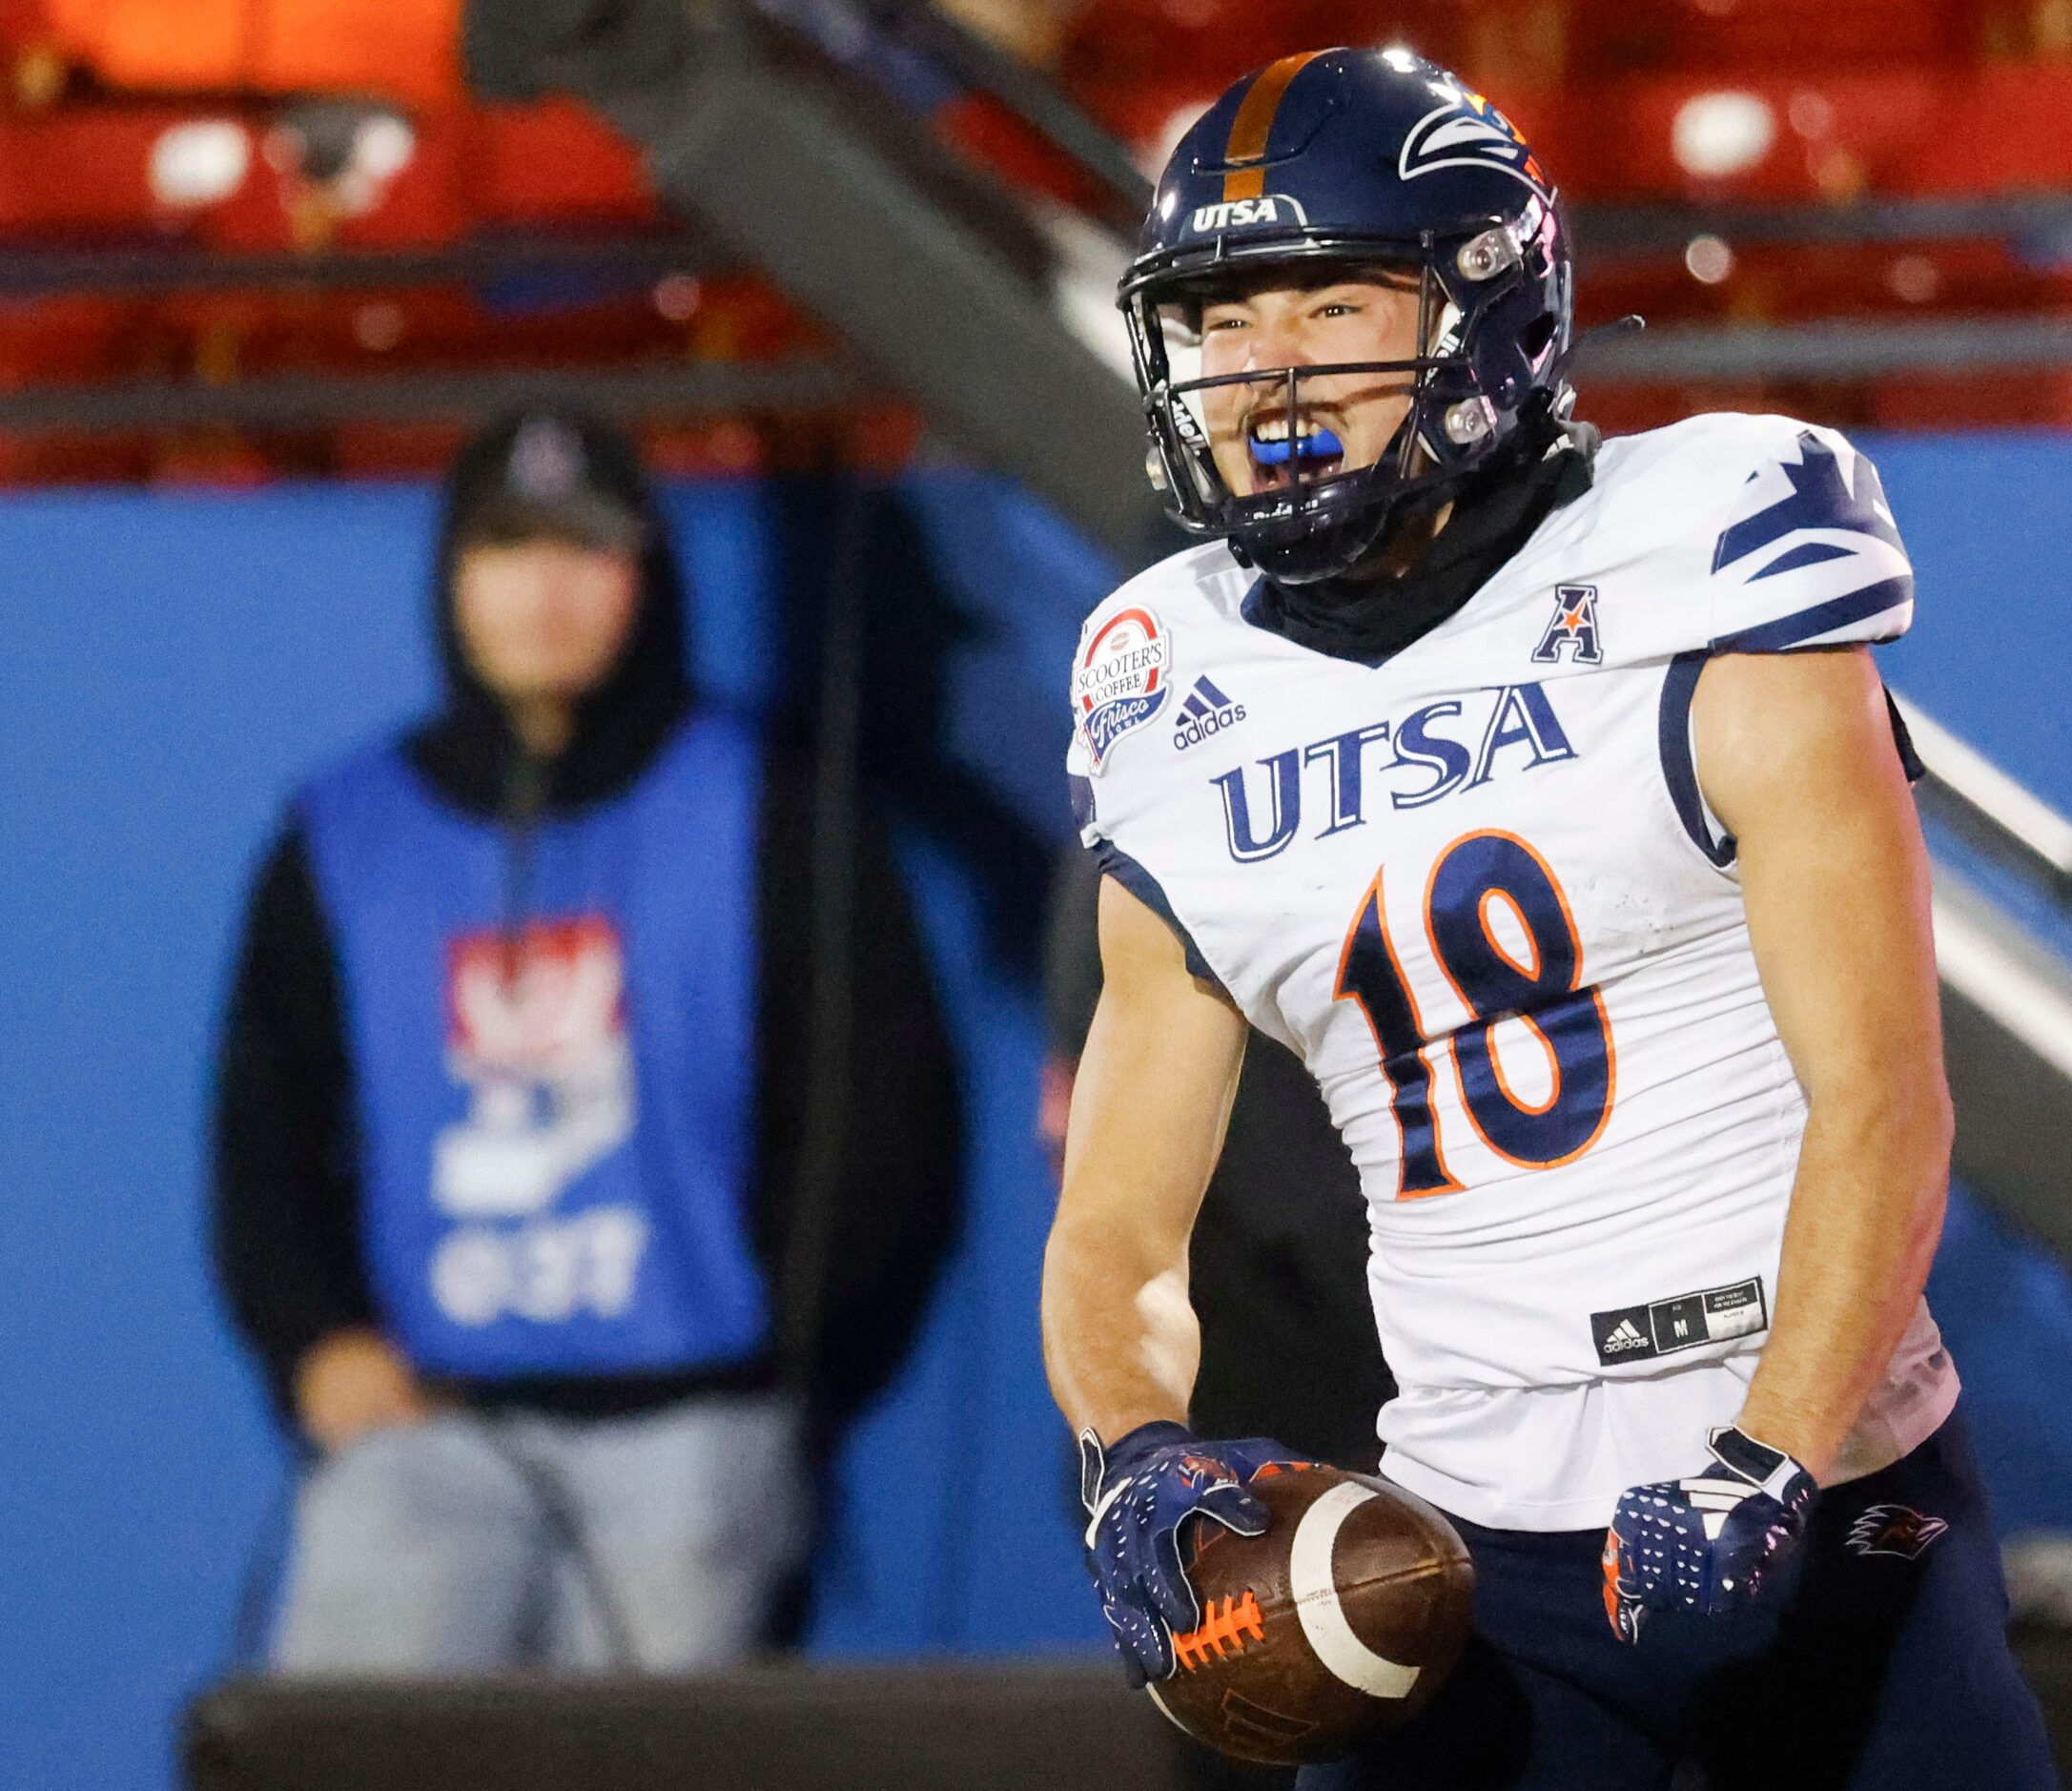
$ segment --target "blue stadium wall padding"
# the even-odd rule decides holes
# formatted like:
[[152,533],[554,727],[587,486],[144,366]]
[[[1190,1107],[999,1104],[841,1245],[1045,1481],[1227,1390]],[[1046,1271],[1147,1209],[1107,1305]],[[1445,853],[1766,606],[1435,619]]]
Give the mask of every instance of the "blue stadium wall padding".
[[[10,742],[0,790],[0,924],[9,947],[0,1011],[0,1503],[5,1518],[0,1783],[55,1791],[159,1791],[170,1782],[173,1711],[227,1657],[240,1572],[280,1490],[285,1461],[208,1287],[201,1234],[202,1116],[211,1038],[243,886],[287,791],[312,767],[420,710],[434,687],[423,625],[431,498],[417,487],[302,487],[236,495],[51,492],[0,501],[0,691]],[[953,834],[909,821],[901,843],[972,1088],[971,1231],[907,1377],[862,1427],[841,1466],[846,1510],[812,1641],[829,1655],[1099,1646],[1099,1624],[1078,1567],[1061,1429],[1044,1390],[1034,1322],[1038,1253],[1054,1195],[1033,1131],[1040,1028],[1036,992],[989,930],[981,867]],[[2062,673],[2071,535],[2072,442],[2047,437],[1874,443],[1923,578],[1917,634],[1889,654],[1894,682],[2063,804],[2072,805]],[[1108,569],[1053,519],[993,479],[935,470],[902,482],[901,504],[959,619],[943,654],[938,772],[967,778],[1038,846],[1062,841],[1065,674],[1079,616],[1105,589]],[[2072,1522],[2072,1324],[2063,1274],[1959,1207],[1936,1284],[2007,1520]],[[699,592],[694,669],[714,697],[753,712],[797,696],[799,625],[784,595],[820,552],[775,486],[715,481],[670,493]]]

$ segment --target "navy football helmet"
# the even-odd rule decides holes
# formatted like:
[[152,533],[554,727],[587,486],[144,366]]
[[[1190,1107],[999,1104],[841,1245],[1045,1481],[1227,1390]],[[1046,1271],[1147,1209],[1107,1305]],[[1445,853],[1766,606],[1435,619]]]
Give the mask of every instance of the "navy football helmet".
[[[1574,399],[1562,375],[1572,326],[1572,264],[1553,186],[1532,151],[1502,113],[1454,75],[1405,50],[1331,50],[1288,57],[1236,84],[1188,133],[1168,162],[1120,292],[1152,441],[1151,471],[1188,530],[1228,537],[1241,558],[1289,585],[1339,576],[1385,540],[1406,516],[1436,505],[1513,444],[1529,418],[1565,418]],[[1373,278],[1382,269],[1414,277],[1419,297],[1418,352],[1413,359],[1292,366],[1200,377],[1201,305],[1282,275],[1291,283]],[[1368,465],[1343,465],[1344,444],[1306,417],[1304,382],[1343,374],[1399,376],[1410,407],[1388,450]],[[1238,495],[1213,463],[1203,392],[1241,382],[1273,385],[1285,440],[1253,442],[1255,463],[1281,462],[1264,489]]]

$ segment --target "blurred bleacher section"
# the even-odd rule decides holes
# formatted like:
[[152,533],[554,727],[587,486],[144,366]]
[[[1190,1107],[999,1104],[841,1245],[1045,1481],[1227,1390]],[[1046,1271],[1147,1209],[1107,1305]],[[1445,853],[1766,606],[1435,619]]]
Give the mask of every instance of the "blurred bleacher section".
[[[513,377],[580,369],[609,406],[638,412],[665,469],[742,472],[820,457],[836,423],[843,452],[896,462],[913,450],[919,423],[888,384],[857,376],[829,336],[695,222],[671,217],[627,136],[564,95],[503,104],[472,97],[462,62],[460,0],[0,0],[0,482],[253,481],[275,475],[381,476],[429,471],[453,445],[457,409]],[[1611,430],[1652,425],[1708,404],[1806,412],[1848,427],[1935,428],[2072,422],[2072,0],[961,0],[916,27],[925,7],[815,2],[745,9],[824,51],[878,31],[893,48],[862,57],[886,101],[1039,202],[1127,220],[1080,164],[941,50],[944,30],[1036,71],[1150,170],[1194,113],[1235,76],[1296,45],[1401,41],[1465,71],[1514,115],[1558,173],[1577,221],[1585,325],[1641,311],[1654,333],[1590,362],[1590,409]]]

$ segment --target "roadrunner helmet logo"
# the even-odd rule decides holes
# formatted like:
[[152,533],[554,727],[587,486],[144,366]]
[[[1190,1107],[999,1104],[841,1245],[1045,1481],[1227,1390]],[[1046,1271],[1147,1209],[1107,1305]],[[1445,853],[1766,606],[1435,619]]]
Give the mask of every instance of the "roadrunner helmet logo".
[[1551,189],[1543,167],[1508,119],[1482,95],[1464,91],[1421,118],[1405,139],[1399,156],[1399,175],[1405,181],[1449,168],[1483,168],[1504,173],[1527,185],[1543,199],[1551,199]]

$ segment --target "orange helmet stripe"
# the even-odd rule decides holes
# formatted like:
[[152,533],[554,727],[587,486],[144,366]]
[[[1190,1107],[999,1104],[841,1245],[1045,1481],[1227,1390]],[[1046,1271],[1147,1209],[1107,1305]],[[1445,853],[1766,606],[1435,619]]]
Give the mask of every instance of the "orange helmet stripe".
[[1264,162],[1270,132],[1283,95],[1301,70],[1326,51],[1314,51],[1286,56],[1262,70],[1246,93],[1234,117],[1225,152],[1225,163],[1233,165],[1226,174],[1222,197],[1226,201],[1260,197],[1265,190],[1263,166],[1241,167],[1235,164]]

